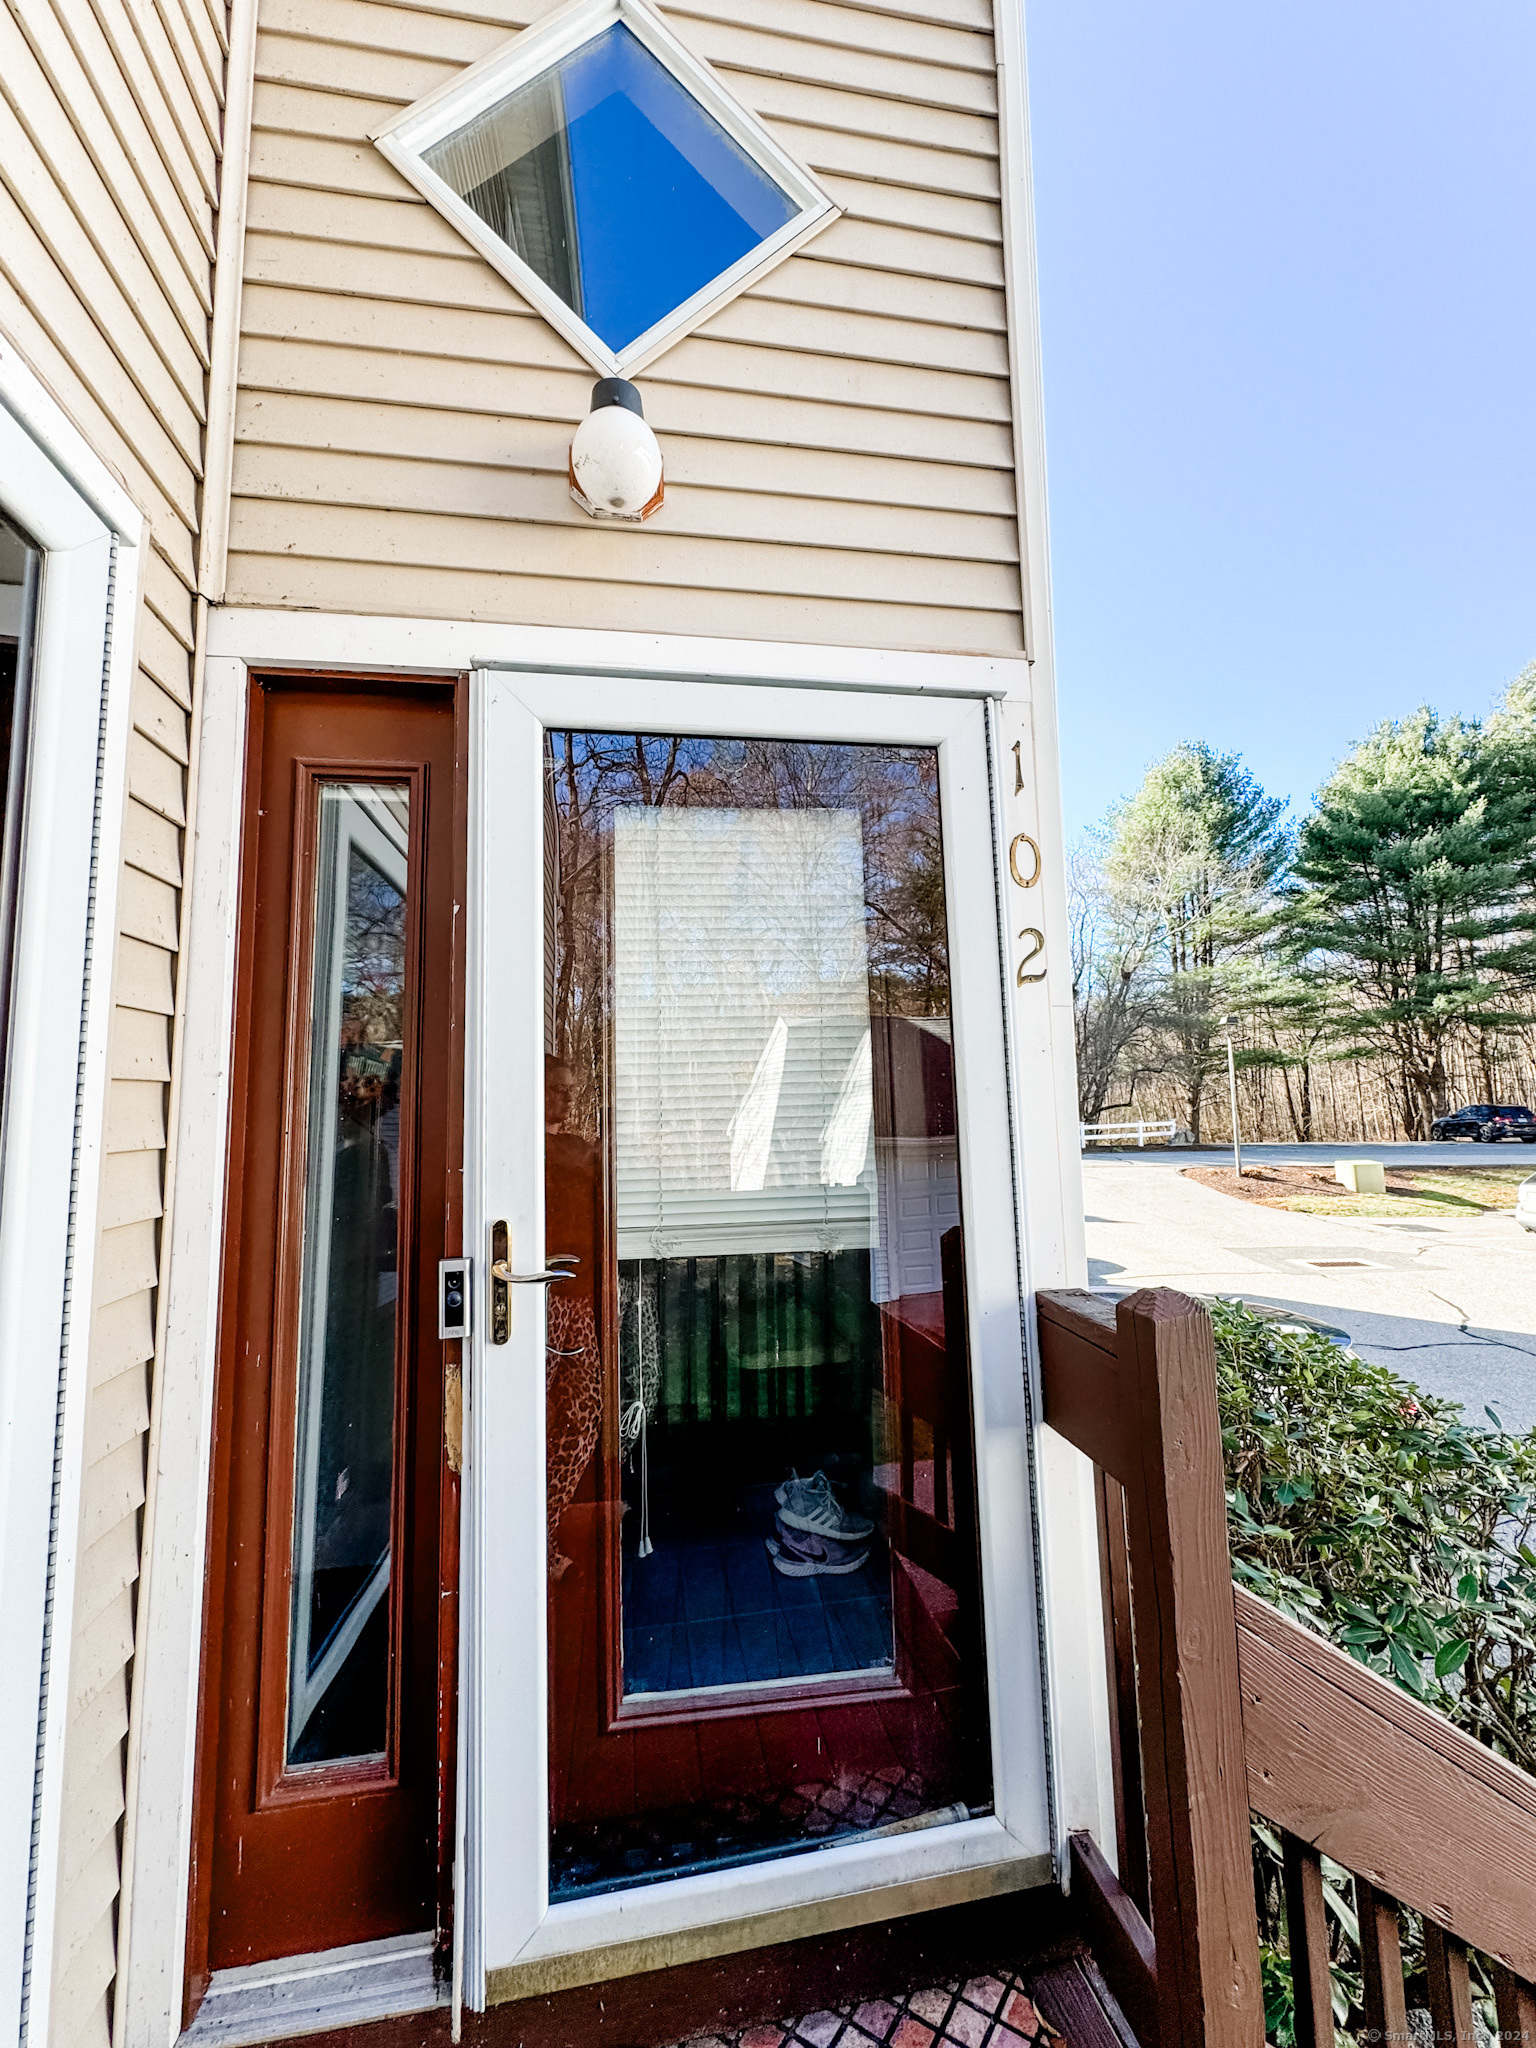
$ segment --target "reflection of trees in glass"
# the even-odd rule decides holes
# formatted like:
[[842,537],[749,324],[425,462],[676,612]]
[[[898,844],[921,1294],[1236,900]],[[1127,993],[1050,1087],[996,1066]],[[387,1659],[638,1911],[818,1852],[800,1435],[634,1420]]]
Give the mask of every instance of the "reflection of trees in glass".
[[558,822],[558,949],[553,1007],[554,1055],[569,1065],[574,1079],[572,1127],[595,1136],[606,1028],[612,814],[620,805],[688,806],[723,809],[858,810],[862,822],[871,1013],[916,1016],[949,1014],[948,961],[936,753],[929,749],[809,742],[555,732],[549,738],[550,791]]
[[[306,1187],[304,1345],[298,1397],[289,1760],[307,1764],[378,1753],[387,1733],[389,1634],[385,1593],[391,1529],[398,1282],[398,1194],[407,904],[400,885],[371,861],[354,835],[388,824],[381,814],[391,792],[322,791],[312,1004],[315,1035],[311,1112],[330,1122],[326,1140],[310,1143]],[[342,904],[333,896],[338,860],[345,860]]]
[[355,852],[349,865],[342,984],[343,1044],[387,1045],[398,1041],[402,1034],[401,996],[405,971],[404,901],[397,887]]

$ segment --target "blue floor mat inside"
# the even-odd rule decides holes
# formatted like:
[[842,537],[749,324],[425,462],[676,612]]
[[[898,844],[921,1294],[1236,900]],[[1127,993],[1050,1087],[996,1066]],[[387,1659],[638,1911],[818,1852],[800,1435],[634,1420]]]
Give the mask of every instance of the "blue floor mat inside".
[[641,1560],[626,1549],[622,1581],[625,1696],[878,1669],[893,1664],[889,1558],[879,1534],[872,1539],[867,1563],[858,1573],[796,1579],[775,1571],[763,1540],[773,1525],[768,1514],[762,1535],[734,1534],[724,1539],[658,1537],[651,1555]]

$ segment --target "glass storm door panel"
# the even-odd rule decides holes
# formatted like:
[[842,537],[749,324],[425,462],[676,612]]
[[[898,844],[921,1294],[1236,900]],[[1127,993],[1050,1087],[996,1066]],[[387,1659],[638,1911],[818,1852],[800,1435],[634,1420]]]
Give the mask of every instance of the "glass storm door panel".
[[573,1276],[549,1287],[545,1384],[549,1693],[549,1897],[557,1902],[992,1810],[964,1272],[962,1178],[937,749],[928,747],[554,728],[546,734],[545,1252]]
[[438,1676],[452,1670],[451,1532],[458,1486],[443,1450],[444,1349],[437,1336],[435,1272],[457,1225],[455,1111],[455,690],[446,686],[273,680],[253,684],[249,748],[225,1286],[216,1420],[202,1795],[211,1835],[193,1903],[193,1973],[437,1928],[451,1860],[451,1813],[437,1799],[453,1705]]

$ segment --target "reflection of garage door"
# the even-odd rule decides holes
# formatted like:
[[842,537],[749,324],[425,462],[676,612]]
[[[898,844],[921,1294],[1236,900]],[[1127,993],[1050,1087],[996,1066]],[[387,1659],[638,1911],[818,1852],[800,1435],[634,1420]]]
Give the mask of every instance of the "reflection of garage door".
[[872,1261],[872,1299],[881,1303],[916,1295],[940,1293],[942,1284],[940,1238],[960,1221],[957,1145],[955,1138],[876,1140],[878,1247]]

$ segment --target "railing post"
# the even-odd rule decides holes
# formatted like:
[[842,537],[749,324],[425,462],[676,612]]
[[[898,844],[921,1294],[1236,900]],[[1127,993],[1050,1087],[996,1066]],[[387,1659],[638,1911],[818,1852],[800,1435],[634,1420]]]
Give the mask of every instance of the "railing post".
[[1437,2042],[1453,2042],[1456,2048],[1476,2048],[1467,1946],[1429,1921],[1424,1922],[1425,1955],[1431,2011]]
[[1213,1337],[1205,1308],[1171,1289],[1140,1291],[1117,1307],[1118,1354],[1136,1407],[1134,1439],[1141,1470],[1125,1474],[1152,1904],[1162,2047],[1261,2048],[1264,2032],[1247,1786]]
[[1536,2048],[1536,1993],[1531,1986],[1502,1965],[1494,1965],[1493,1976],[1500,2038],[1503,2043],[1519,2042],[1525,2048]]
[[1357,1873],[1355,1885],[1367,2033],[1378,2042],[1409,2039],[1401,1949],[1400,1925],[1396,1903]]
[[1328,1935],[1320,1856],[1314,1848],[1287,1832],[1282,1835],[1284,1895],[1289,1948],[1294,1990],[1294,2029],[1297,2048],[1333,2048],[1335,2034]]

